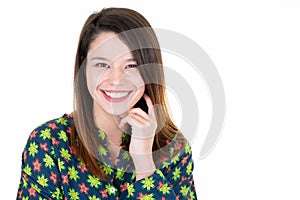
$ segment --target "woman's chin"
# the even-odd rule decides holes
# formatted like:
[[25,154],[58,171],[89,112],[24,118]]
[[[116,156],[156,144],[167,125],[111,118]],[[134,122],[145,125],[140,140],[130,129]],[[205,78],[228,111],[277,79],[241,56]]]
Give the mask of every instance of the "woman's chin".
[[122,109],[115,109],[111,110],[113,109],[106,110],[107,113],[113,116],[118,117],[123,117],[127,115],[128,111],[128,109],[124,109],[124,108]]

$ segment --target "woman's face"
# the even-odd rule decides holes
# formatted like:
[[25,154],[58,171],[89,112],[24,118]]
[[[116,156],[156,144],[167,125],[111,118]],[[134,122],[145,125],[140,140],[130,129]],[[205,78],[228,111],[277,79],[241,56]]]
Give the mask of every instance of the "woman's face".
[[128,47],[119,39],[115,33],[111,32],[105,32],[98,35],[90,44],[87,57],[87,85],[90,93],[94,101],[94,105],[97,111],[104,111],[109,114],[114,115],[120,115],[124,114],[136,104],[143,95],[145,90],[145,85],[143,80],[137,67],[137,64]]

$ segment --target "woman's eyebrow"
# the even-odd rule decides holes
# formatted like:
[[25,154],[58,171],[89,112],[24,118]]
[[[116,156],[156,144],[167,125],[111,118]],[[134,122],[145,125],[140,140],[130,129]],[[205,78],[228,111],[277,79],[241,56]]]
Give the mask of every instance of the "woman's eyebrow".
[[[94,57],[90,59],[91,61],[96,60],[111,61],[107,58],[103,57],[96,56],[98,57]],[[129,58],[125,60],[128,62],[136,62],[136,59],[132,58]]]
[[102,57],[94,57],[89,60],[100,60],[109,61],[109,59]]
[[129,58],[125,60],[129,62],[131,61],[136,62],[136,59],[132,58]]

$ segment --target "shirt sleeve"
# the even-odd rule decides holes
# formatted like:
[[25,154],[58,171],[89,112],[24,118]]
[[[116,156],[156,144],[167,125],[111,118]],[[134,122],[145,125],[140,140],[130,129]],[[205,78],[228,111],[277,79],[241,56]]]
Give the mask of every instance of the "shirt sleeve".
[[54,148],[51,141],[51,130],[48,128],[38,128],[31,133],[23,152],[22,156],[21,179],[19,185],[17,196],[17,199],[28,199],[32,200],[39,199],[37,200],[48,199],[62,199],[61,188],[60,190],[59,170],[57,162],[55,158],[54,152]]
[[173,158],[169,164],[166,163],[161,169],[156,169],[156,171],[150,176],[132,183],[126,183],[126,192],[122,193],[120,199],[143,199],[156,200],[165,199],[163,200],[172,199],[178,199],[183,200],[188,199],[193,200],[197,199],[192,172],[194,167],[190,145],[187,143],[182,151],[178,155]]

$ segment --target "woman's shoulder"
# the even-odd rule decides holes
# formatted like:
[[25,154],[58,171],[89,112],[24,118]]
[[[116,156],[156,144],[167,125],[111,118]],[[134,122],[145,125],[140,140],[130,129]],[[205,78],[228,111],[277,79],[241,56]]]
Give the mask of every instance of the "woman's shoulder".
[[69,144],[70,135],[72,131],[72,124],[73,118],[72,114],[64,114],[63,116],[52,119],[47,121],[43,123],[38,126],[30,133],[29,138],[27,143],[38,143],[41,145],[47,145],[56,146],[60,145],[60,146],[64,144],[67,145]]
[[70,127],[71,127],[73,119],[73,115],[71,114],[63,114],[62,116],[49,120],[39,125],[35,130],[48,129],[49,129],[53,132],[61,131],[62,130],[66,130]]

